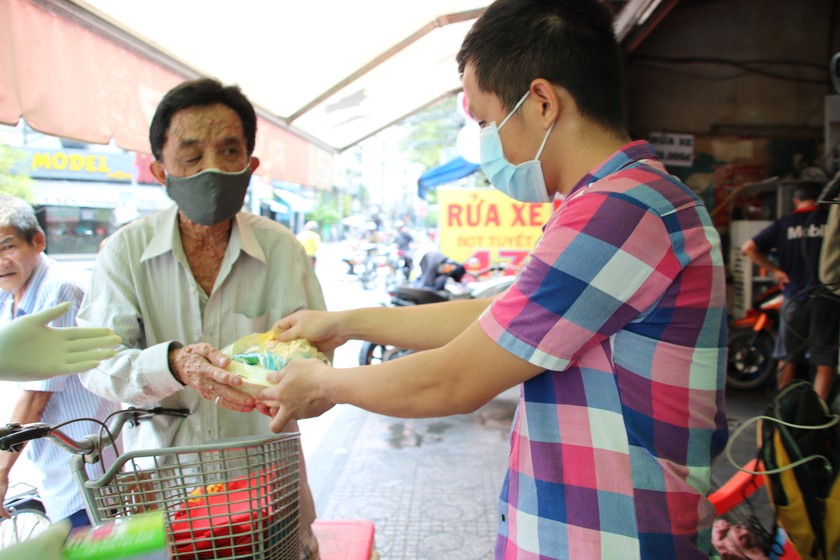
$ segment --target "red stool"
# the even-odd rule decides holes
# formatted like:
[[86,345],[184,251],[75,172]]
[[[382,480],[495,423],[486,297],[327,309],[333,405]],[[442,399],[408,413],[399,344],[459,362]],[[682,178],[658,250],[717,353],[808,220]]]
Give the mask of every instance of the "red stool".
[[376,560],[378,556],[374,549],[374,525],[372,521],[362,519],[350,520],[325,520],[317,519],[311,527],[318,541],[321,560]]

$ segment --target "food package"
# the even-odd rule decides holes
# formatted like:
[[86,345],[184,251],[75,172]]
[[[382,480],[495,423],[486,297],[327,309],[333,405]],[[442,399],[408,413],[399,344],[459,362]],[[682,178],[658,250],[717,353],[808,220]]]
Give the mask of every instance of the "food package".
[[133,515],[109,521],[96,527],[82,527],[74,529],[67,538],[62,551],[62,559],[67,560],[164,560],[168,558],[168,540],[165,528],[166,517],[161,510]]
[[273,330],[262,333],[255,333],[239,339],[220,351],[231,357],[231,362],[226,369],[240,376],[244,382],[240,389],[253,395],[265,388],[273,385],[265,379],[269,372],[283,369],[291,360],[306,358],[315,358],[329,364],[329,358],[305,339],[298,339],[288,342],[282,342],[275,339],[275,334]]

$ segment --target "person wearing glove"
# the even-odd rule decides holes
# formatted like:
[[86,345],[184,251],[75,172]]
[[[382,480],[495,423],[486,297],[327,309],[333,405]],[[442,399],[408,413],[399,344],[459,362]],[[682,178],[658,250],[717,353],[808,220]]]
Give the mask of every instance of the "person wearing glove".
[[71,528],[71,524],[66,520],[51,525],[39,534],[23,542],[0,551],[0,560],[16,560],[27,559],[50,560],[64,560],[63,547]]
[[79,373],[97,366],[101,360],[112,357],[116,352],[112,348],[121,341],[110,329],[73,327],[59,328],[48,327],[48,323],[64,315],[72,306],[72,302],[65,302],[40,312],[20,317],[0,327],[0,381],[28,381],[41,380],[58,375]]
[[[189,409],[188,417],[142,423],[122,434],[127,451],[200,444],[220,439],[271,434],[268,419],[255,412],[256,399],[243,388],[243,379],[226,369],[232,360],[219,350],[245,336],[266,331],[280,318],[297,309],[325,309],[325,301],[310,259],[292,232],[277,222],[242,209],[252,176],[261,163],[254,153],[257,122],[254,107],[238,86],[226,86],[211,78],[181,82],[162,97],[150,125],[150,146],[155,159],[150,165],[151,174],[164,185],[174,206],[134,221],[115,232],[99,251],[90,285],[79,313],[79,325],[112,328],[123,342],[116,356],[80,376],[86,388],[106,398],[137,406],[158,406]],[[319,547],[311,526],[316,514],[302,460],[299,487],[301,558],[317,560]],[[291,421],[284,431],[298,432],[297,422]]]
[[[55,327],[76,327],[76,314],[84,294],[83,289],[74,281],[63,276],[59,267],[44,254],[46,239],[31,206],[20,198],[0,194],[0,329],[0,354],[10,370],[57,369],[39,374],[39,380],[19,383],[20,394],[9,419],[22,424],[37,422],[56,424],[80,418],[104,420],[117,405],[87,391],[82,385],[77,374],[67,375],[72,370],[83,369],[108,356],[109,351],[90,350],[90,342],[75,336],[94,337],[94,345],[114,343],[118,340],[105,329],[65,329]],[[39,491],[49,518],[54,521],[69,517],[73,527],[89,524],[82,497],[69,469],[67,452],[49,441],[41,439],[28,443],[25,450],[37,471],[38,479],[32,481]],[[0,452],[0,504],[7,493],[10,473],[20,454],[12,452]],[[77,440],[99,430],[99,425],[87,421],[68,424],[61,429],[71,437]],[[102,457],[108,465],[113,459],[113,448]],[[98,471],[89,465],[89,475],[96,478]],[[0,517],[9,517],[8,512],[0,506]]]

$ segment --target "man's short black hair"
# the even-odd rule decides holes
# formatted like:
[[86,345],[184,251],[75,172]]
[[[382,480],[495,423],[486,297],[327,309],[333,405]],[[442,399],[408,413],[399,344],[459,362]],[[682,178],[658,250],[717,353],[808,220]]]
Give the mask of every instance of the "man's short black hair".
[[510,110],[529,88],[534,79],[543,78],[570,91],[582,115],[612,131],[623,133],[625,129],[624,82],[621,50],[614,34],[612,16],[607,7],[597,0],[495,0],[475,23],[465,38],[457,57],[460,73],[469,62],[474,68],[478,87],[483,91],[496,95],[506,109]]
[[238,114],[242,122],[249,156],[254,152],[257,123],[255,110],[250,102],[236,85],[224,86],[217,80],[205,78],[181,83],[166,94],[158,106],[151,123],[149,137],[152,153],[158,161],[162,161],[162,152],[166,139],[166,135],[173,116],[176,112],[190,107],[220,104],[228,106]]
[[793,193],[793,197],[801,201],[813,200],[817,199],[823,187],[821,183],[817,182],[804,182],[806,183],[801,183],[794,188]]

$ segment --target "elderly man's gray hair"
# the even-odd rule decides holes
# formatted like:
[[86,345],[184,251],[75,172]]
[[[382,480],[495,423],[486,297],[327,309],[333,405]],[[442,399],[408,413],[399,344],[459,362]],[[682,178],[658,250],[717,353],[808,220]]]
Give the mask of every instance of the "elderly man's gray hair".
[[15,229],[22,238],[28,243],[32,244],[34,235],[39,232],[43,235],[43,231],[38,221],[34,209],[25,201],[19,198],[6,194],[0,194],[0,227],[9,227]]

